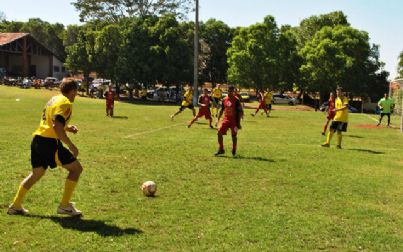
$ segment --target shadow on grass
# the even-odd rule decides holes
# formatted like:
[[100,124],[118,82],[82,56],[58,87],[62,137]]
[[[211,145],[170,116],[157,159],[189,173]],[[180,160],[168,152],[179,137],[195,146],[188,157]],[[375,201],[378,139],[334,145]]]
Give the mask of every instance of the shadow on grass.
[[143,233],[141,230],[133,228],[122,229],[117,226],[113,225],[106,224],[103,220],[90,220],[82,219],[78,217],[61,217],[55,216],[35,215],[29,214],[24,216],[26,217],[44,219],[48,219],[58,224],[66,229],[70,229],[79,231],[84,232],[92,232],[96,233],[101,236],[113,236],[134,235]]
[[113,116],[110,118],[117,119],[128,119],[128,117],[126,116]]
[[349,150],[362,152],[366,152],[372,154],[385,154],[384,152],[371,150],[367,149],[346,149]]
[[362,136],[354,135],[346,135],[346,137],[355,138],[361,139],[365,137]]
[[260,161],[271,162],[276,162],[276,161],[272,159],[268,159],[263,157],[249,157],[238,155],[234,156],[216,156],[214,157],[223,158],[237,159],[252,160]]

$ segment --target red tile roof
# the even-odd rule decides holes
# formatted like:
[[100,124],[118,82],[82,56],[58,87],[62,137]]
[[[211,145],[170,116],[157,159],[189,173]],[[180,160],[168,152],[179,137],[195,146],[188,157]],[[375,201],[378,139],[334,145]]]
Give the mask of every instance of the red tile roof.
[[12,42],[28,35],[30,34],[28,33],[0,33],[0,46],[2,46],[8,44]]

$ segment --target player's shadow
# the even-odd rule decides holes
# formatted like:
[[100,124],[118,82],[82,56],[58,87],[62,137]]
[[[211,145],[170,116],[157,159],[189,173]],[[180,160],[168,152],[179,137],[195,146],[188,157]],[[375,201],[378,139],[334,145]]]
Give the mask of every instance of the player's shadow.
[[70,229],[79,231],[84,232],[92,232],[96,233],[101,236],[113,236],[134,235],[143,233],[140,229],[131,228],[123,229],[117,226],[108,224],[101,220],[91,220],[83,219],[76,217],[61,217],[55,216],[35,215],[29,214],[24,216],[42,219],[48,219],[58,224],[62,227],[66,229]]
[[355,138],[361,139],[365,137],[362,136],[354,135],[346,135],[346,137]]
[[126,116],[113,116],[110,118],[115,119],[128,119],[128,117]]
[[384,152],[371,150],[367,149],[347,149],[350,150],[361,152],[366,152],[372,154],[385,154]]
[[259,161],[270,162],[276,162],[275,160],[262,157],[249,157],[238,155],[234,156],[217,156],[215,157],[224,158],[236,159],[251,160]]

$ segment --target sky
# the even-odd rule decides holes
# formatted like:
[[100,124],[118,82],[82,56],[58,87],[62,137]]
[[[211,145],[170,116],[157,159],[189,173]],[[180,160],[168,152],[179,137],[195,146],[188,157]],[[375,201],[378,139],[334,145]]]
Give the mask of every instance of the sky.
[[[205,21],[211,18],[223,21],[231,27],[241,26],[245,27],[262,21],[265,16],[272,15],[279,26],[287,24],[296,26],[304,19],[313,15],[320,15],[335,11],[343,11],[352,27],[368,32],[371,43],[380,45],[380,58],[385,64],[385,70],[389,72],[392,80],[397,74],[398,55],[403,51],[403,18],[403,0],[398,0],[199,0],[200,8],[200,20]],[[35,16],[51,23],[61,23],[65,25],[74,24],[80,24],[78,13],[71,4],[74,0],[0,0],[0,9],[6,16],[7,20],[20,21],[25,21]],[[194,19],[194,13],[189,13],[189,19]]]

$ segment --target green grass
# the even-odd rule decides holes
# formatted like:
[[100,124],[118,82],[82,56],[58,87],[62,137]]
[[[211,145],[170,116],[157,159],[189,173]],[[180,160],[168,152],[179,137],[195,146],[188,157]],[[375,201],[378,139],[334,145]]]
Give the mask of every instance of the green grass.
[[[192,112],[186,111],[177,117],[175,122],[169,121],[169,115],[178,110],[177,106],[151,106],[116,103],[115,114],[120,117],[113,119],[105,117],[104,100],[80,98],[75,101],[72,121],[81,131],[71,137],[78,147],[84,172],[72,198],[85,215],[81,221],[55,215],[61,197],[66,171],[61,168],[50,170],[28,193],[24,203],[31,215],[27,217],[6,215],[6,210],[21,181],[30,171],[30,148],[31,134],[38,125],[44,103],[53,93],[46,90],[29,90],[0,86],[0,211],[0,251],[273,251],[403,251],[403,154],[403,135],[399,130],[383,128],[365,129],[357,126],[377,123],[367,115],[351,114],[348,132],[344,135],[342,151],[335,148],[335,139],[330,149],[319,147],[325,138],[320,134],[325,118],[323,113],[274,110],[270,119],[262,116],[251,117],[248,112],[239,135],[239,157],[233,158],[229,153],[222,157],[213,157],[217,147],[216,132],[208,128],[204,119],[187,130],[185,126]],[[157,198],[145,198],[138,187],[146,180],[155,180],[158,186]],[[228,152],[231,148],[230,135],[223,138]],[[393,117],[393,122],[396,126],[400,119]]]

